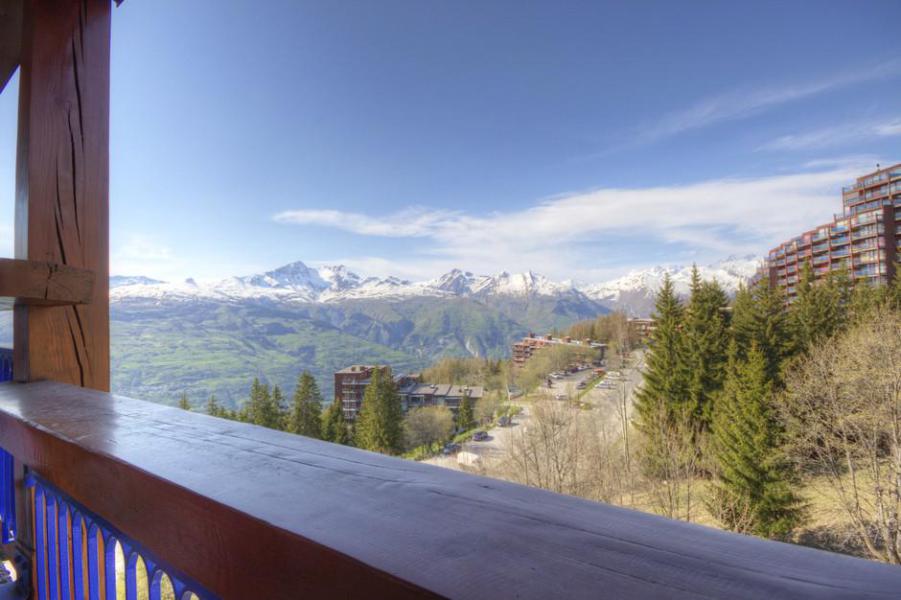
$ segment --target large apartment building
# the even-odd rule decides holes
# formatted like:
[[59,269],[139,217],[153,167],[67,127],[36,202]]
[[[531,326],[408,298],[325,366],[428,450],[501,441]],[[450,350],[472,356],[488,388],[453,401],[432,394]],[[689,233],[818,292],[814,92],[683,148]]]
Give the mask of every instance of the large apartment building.
[[366,386],[370,383],[373,372],[377,369],[386,369],[388,367],[372,365],[352,365],[334,373],[334,402],[339,402],[342,407],[345,419],[351,422],[355,420],[361,408]]
[[[395,380],[403,411],[424,406],[446,406],[456,413],[464,397],[474,402],[482,398],[484,394],[483,388],[478,386],[459,386],[447,384],[425,384],[415,375],[396,376]],[[346,419],[351,422],[355,421],[361,409],[366,386],[370,383],[374,371],[379,369],[387,371],[388,366],[370,365],[352,365],[334,373],[334,402],[340,402]]]
[[531,358],[536,351],[542,348],[554,345],[567,345],[582,348],[591,348],[594,352],[594,362],[599,363],[603,360],[607,345],[589,340],[575,340],[570,337],[555,337],[550,334],[541,337],[531,333],[512,345],[512,358],[515,367],[521,367]]
[[771,286],[783,288],[790,303],[796,295],[796,289],[804,263],[810,265],[815,278],[820,279],[834,271],[845,270],[854,283],[885,284],[895,276],[895,264],[901,254],[901,163],[890,167],[882,168],[858,178],[855,184],[842,189],[842,213],[834,216],[833,221],[810,230],[776,247],[769,252],[766,266]]

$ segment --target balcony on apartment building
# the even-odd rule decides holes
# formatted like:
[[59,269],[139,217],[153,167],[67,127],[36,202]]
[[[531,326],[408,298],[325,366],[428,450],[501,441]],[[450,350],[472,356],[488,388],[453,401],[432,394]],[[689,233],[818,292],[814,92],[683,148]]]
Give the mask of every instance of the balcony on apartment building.
[[863,225],[876,222],[876,221],[881,219],[882,213],[878,211],[872,211],[870,212],[861,214],[856,216],[852,218],[851,222],[853,229]]
[[117,571],[124,570],[125,598],[160,600],[167,584],[179,600],[333,598],[599,598],[888,598],[901,590],[901,570],[889,565],[731,533],[174,408],[109,394],[108,216],[110,0],[0,1],[0,29],[5,43],[0,46],[0,93],[12,72],[20,66],[17,182],[16,258],[0,260],[0,295],[14,303],[13,382],[0,383],[0,528],[5,553],[18,555],[21,591],[39,598],[116,598]]
[[868,225],[870,226],[863,227],[853,232],[851,238],[855,241],[867,238],[876,237],[876,236],[884,233],[884,226],[880,226]]

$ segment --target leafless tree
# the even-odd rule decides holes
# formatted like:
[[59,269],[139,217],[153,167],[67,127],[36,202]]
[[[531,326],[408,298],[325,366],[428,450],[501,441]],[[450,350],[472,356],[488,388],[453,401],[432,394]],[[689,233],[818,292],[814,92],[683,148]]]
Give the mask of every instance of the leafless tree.
[[886,308],[878,308],[847,332],[816,346],[788,376],[782,407],[793,458],[814,482],[823,481],[851,522],[859,541],[875,559],[901,565],[901,413],[901,315]]
[[403,425],[405,444],[408,449],[443,441],[449,437],[454,427],[454,420],[452,411],[444,406],[429,406],[412,409],[404,419]]
[[603,418],[594,410],[583,410],[569,403],[542,399],[531,406],[531,417],[527,427],[513,432],[507,460],[489,470],[488,474],[553,491],[611,503],[623,504],[627,486],[621,440],[614,424]]
[[[642,436],[637,442],[646,449],[639,449],[639,454],[646,457],[653,457],[653,467],[646,470],[646,482],[652,509],[666,517],[690,521],[693,517],[693,504],[696,492],[695,484],[701,473],[700,465],[701,451],[698,445],[699,433],[697,423],[687,414],[674,418],[663,410],[654,412],[657,416],[647,423],[649,427],[646,432],[654,431],[653,440],[648,435]],[[651,450],[645,447],[649,444],[655,445]]]

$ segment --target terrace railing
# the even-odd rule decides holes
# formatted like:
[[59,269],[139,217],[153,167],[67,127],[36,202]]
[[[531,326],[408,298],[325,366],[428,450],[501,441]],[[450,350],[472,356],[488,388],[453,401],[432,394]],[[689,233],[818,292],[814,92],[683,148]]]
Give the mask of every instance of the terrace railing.
[[13,377],[13,354],[11,349],[0,347],[0,382],[11,381]]
[[35,524],[24,536],[35,539],[37,597],[55,598],[87,588],[91,598],[113,598],[111,549],[118,542],[125,558],[127,599],[137,597],[141,561],[152,585],[167,571],[181,594],[237,599],[486,597],[547,598],[892,598],[901,588],[901,568],[792,545],[758,539],[257,427],[59,383],[0,384],[0,443],[15,460],[15,498],[31,514],[17,522]]

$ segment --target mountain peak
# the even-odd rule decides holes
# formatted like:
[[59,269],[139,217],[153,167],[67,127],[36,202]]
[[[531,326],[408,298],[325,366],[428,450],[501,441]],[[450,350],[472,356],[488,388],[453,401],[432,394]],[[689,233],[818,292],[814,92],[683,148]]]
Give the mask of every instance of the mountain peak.
[[316,291],[327,289],[329,285],[319,274],[316,270],[312,269],[301,261],[295,261],[264,273],[240,278],[246,284],[259,287],[297,289]]
[[109,285],[110,289],[124,286],[139,285],[155,285],[164,283],[163,281],[143,276],[134,276],[114,275],[109,277]]
[[355,273],[351,272],[345,265],[327,265],[319,268],[318,273],[319,277],[328,284],[329,289],[336,292],[352,289],[360,285],[361,281],[361,277]]
[[[299,260],[262,274],[229,278],[214,284],[198,284],[192,280],[179,284],[169,284],[142,277],[111,277],[111,299],[175,299],[185,301],[197,298],[233,302],[251,300],[309,303],[320,303],[379,298],[396,299],[419,297],[470,297],[482,300],[496,296],[526,298],[544,297],[589,300],[608,308],[622,308],[636,316],[645,316],[651,312],[655,295],[667,274],[671,278],[678,294],[685,296],[689,290],[691,266],[660,265],[633,271],[618,279],[590,285],[575,285],[571,280],[556,282],[532,270],[516,273],[504,271],[496,275],[481,275],[455,268],[434,279],[415,283],[395,277],[361,277],[343,265],[328,265],[313,269]],[[760,260],[754,256],[732,257],[698,268],[702,278],[716,281],[730,294],[755,273]]]

